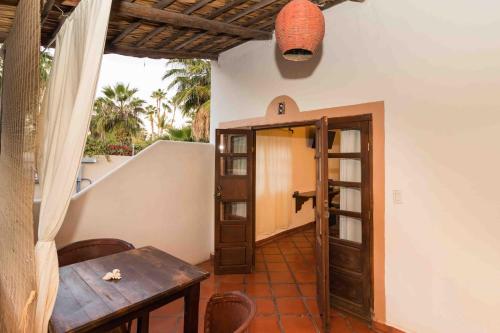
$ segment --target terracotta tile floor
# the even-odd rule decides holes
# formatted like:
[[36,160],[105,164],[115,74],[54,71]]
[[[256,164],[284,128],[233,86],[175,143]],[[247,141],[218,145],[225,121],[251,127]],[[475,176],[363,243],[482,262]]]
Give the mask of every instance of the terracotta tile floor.
[[[295,332],[320,332],[319,315],[315,295],[315,282],[313,248],[314,230],[305,230],[257,248],[256,253],[256,272],[249,274],[217,276],[213,275],[213,267],[210,262],[202,263],[201,267],[211,272],[210,278],[202,283],[201,288],[200,311],[200,332],[203,332],[203,317],[208,299],[214,292],[222,292],[236,290],[243,291],[255,300],[257,308],[257,314],[252,324],[251,332],[265,333],[282,332],[288,333]],[[179,300],[152,312],[150,320],[150,332],[167,333],[182,332],[183,320],[183,300]],[[362,333],[373,332],[365,322],[331,309],[331,332],[340,333]]]

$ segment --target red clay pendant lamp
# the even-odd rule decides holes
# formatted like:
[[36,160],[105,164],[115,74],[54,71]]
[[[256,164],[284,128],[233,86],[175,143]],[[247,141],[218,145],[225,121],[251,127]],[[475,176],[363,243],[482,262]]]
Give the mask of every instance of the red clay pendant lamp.
[[281,9],[277,17],[275,25],[275,32],[278,45],[285,59],[293,61],[303,61],[311,59],[324,36],[325,29],[324,18],[320,9],[313,3],[308,0],[293,0]]

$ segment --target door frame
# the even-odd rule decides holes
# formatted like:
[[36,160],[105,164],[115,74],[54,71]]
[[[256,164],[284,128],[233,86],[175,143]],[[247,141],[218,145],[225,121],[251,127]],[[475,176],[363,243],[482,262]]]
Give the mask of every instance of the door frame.
[[[370,307],[371,314],[370,323],[373,319],[374,305],[374,247],[373,198],[373,150],[371,146],[368,152],[369,179],[368,183],[370,196],[369,203],[369,212],[370,216],[369,223],[369,231],[368,246],[369,256],[368,256],[370,272]],[[286,122],[273,122],[265,124],[246,126],[241,126],[233,127],[233,129],[246,129],[254,131],[254,139],[255,141],[257,131],[261,130],[286,128],[291,127],[314,126],[322,117],[300,121]],[[368,138],[370,145],[373,145],[373,125],[372,114],[361,114],[360,115],[333,117],[327,116],[329,124],[333,122],[339,122],[339,123],[369,121]],[[255,214],[255,184],[256,158],[254,158],[252,167],[253,191],[253,199],[254,205],[252,205],[253,213],[253,243],[253,265],[255,265],[255,233],[256,227]],[[254,155],[257,148],[254,141],[255,150]]]

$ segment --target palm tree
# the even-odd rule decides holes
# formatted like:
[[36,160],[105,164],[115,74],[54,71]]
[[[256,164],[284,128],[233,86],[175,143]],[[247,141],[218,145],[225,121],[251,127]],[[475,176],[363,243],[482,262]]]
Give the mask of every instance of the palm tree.
[[156,100],[158,110],[161,112],[162,101],[167,97],[166,92],[160,89],[156,89],[158,90],[153,91],[150,97]]
[[151,129],[151,138],[154,138],[155,134],[154,129],[154,118],[156,114],[157,110],[157,109],[155,106],[151,105],[147,105],[145,108],[146,114],[150,123]]
[[169,140],[178,141],[193,141],[192,132],[192,127],[190,126],[184,126],[186,127],[178,128],[174,128],[170,127],[168,130],[168,134],[167,135]]
[[166,92],[160,89],[156,89],[158,90],[153,91],[151,95],[151,98],[155,99],[157,104],[156,107],[157,105],[156,121],[159,122],[162,111],[161,106],[162,108],[162,101],[167,97]]
[[107,86],[103,88],[102,92],[104,96],[98,98],[95,103],[94,112],[94,121],[95,129],[102,138],[107,134],[111,133],[122,142],[128,144],[132,142],[134,137],[142,133],[142,127],[143,123],[140,117],[145,111],[143,108],[144,101],[135,96],[138,90],[122,83],[118,83],[113,86]]
[[[184,116],[191,117],[193,121],[193,137],[198,141],[208,141],[209,125],[210,105],[210,90],[211,86],[210,79],[211,70],[209,61],[198,59],[177,59],[167,62],[167,70],[162,79],[172,78],[172,81],[168,87],[168,89],[176,88],[176,93],[173,98],[178,102],[180,109]],[[201,112],[203,114],[197,115]]]
[[166,103],[162,103],[162,105],[164,112],[163,114],[165,115],[169,114],[173,112],[173,109],[171,105],[169,100],[167,100]]
[[162,136],[165,130],[169,128],[169,123],[168,125],[166,114],[164,113],[158,117],[157,125],[158,131],[159,136]]
[[169,100],[168,99],[168,103],[170,106],[169,110],[171,110],[172,114],[172,116],[170,124],[172,126],[174,125],[176,114],[176,112],[179,106],[179,102],[177,97],[175,96]]

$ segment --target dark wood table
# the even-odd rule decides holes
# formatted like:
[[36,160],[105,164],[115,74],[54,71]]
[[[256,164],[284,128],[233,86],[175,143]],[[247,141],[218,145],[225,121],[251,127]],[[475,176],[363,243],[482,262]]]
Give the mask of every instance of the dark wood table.
[[[200,282],[208,277],[209,273],[153,247],[144,247],[67,266],[60,268],[60,284],[53,314],[51,320],[51,332],[103,332],[116,327],[138,317],[138,332],[148,332],[150,312],[176,299],[183,297],[185,301],[184,318],[184,332],[194,333],[198,331],[198,321]],[[106,281],[102,279],[106,272],[111,271],[116,268],[121,270],[122,279],[117,281]]]
[[[302,208],[304,203],[311,199],[313,200],[313,209],[316,205],[316,191],[309,191],[303,192],[295,191],[292,196],[295,200],[295,212],[298,213]],[[340,194],[340,189],[331,187],[329,185],[329,194],[328,192],[329,197],[329,201],[330,205],[335,206],[333,207],[339,208],[337,203],[332,202],[333,198],[339,194]]]
[[314,200],[313,201],[313,209],[316,205],[316,191],[312,191],[304,192],[295,191],[293,194],[293,198],[295,198],[296,202],[295,212],[297,213],[301,210],[304,203],[310,199]]

